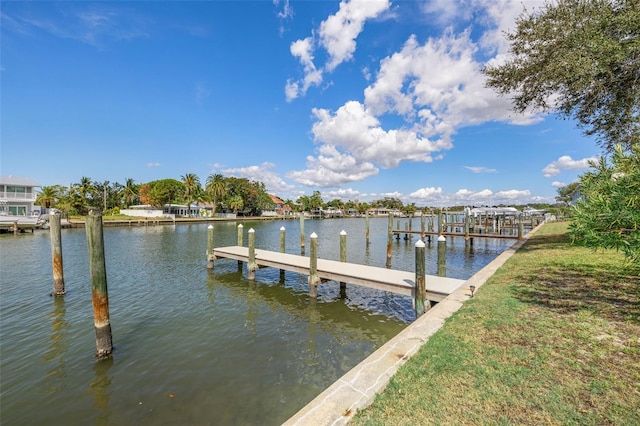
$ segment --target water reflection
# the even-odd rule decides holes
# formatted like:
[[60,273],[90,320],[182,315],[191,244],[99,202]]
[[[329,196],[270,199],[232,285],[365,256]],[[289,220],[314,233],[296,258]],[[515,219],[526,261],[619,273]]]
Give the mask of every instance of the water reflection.
[[65,320],[66,308],[64,298],[58,297],[53,297],[53,309],[48,317],[52,322],[51,333],[49,337],[49,341],[50,345],[43,355],[43,363],[47,365],[45,389],[45,393],[54,393],[64,388],[65,380],[67,376],[66,372],[65,355],[68,349],[68,335],[69,323]]
[[113,357],[108,357],[95,362],[93,367],[94,373],[94,377],[85,393],[88,395],[93,395],[93,408],[97,410],[96,425],[107,425],[111,412],[109,408],[109,404],[112,392],[109,389],[112,383],[110,375],[108,374],[114,363]]

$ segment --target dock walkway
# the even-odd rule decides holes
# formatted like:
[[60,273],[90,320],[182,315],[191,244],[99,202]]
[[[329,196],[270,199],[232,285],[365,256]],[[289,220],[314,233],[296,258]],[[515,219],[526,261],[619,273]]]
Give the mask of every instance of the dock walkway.
[[[317,276],[324,281],[334,281],[348,283],[407,296],[415,297],[415,273],[384,268],[323,259],[317,259]],[[264,250],[255,249],[255,262],[260,267],[270,267],[310,275],[310,258],[303,256]],[[462,286],[467,281],[458,279],[437,276],[425,275],[427,299],[434,302],[439,302]],[[230,246],[213,248],[213,259],[227,258],[245,262],[249,262],[249,248],[240,246]]]

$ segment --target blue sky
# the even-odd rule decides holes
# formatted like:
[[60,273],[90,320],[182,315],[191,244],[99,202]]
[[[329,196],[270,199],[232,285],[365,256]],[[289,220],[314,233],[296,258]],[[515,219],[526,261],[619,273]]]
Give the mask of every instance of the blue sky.
[[[203,183],[213,172],[263,181],[270,193],[292,200],[318,189],[326,202],[335,198],[367,201],[391,196],[421,206],[553,203],[558,187],[573,182],[600,153],[594,139],[583,136],[573,122],[534,113],[518,115],[510,110],[510,100],[485,87],[481,66],[503,61],[509,49],[503,36],[523,9],[522,0],[350,1],[266,1],[1,2],[1,121],[0,174],[32,178],[43,185],[70,185],[85,175],[95,181],[123,182],[130,177],[137,183],[195,173]],[[523,1],[529,10],[542,5],[542,1]]]

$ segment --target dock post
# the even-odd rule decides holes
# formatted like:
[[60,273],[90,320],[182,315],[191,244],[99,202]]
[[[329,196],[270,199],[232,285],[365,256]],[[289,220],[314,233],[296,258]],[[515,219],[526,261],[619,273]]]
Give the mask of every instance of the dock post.
[[423,214],[421,216],[421,238],[424,242],[425,236],[425,216],[424,211]]
[[[281,226],[280,231],[280,253],[285,253],[285,241],[286,237],[285,233],[286,231],[284,226]],[[280,282],[284,282],[285,271],[284,269],[280,269]]]
[[437,275],[444,277],[446,276],[446,238],[442,235],[438,237],[437,248]]
[[247,267],[248,273],[248,279],[253,281],[255,278],[255,271],[258,269],[255,260],[255,231],[252,227],[248,232],[248,263]]
[[369,216],[368,209],[365,213],[365,233],[366,245],[368,246],[370,243],[369,221]]
[[207,229],[208,231],[208,237],[207,260],[207,268],[213,270],[214,268],[214,259],[213,255],[214,245],[214,226],[210,224]]
[[524,224],[522,218],[522,214],[520,214],[520,217],[518,223],[518,240],[520,240],[523,238],[524,230]]
[[465,210],[464,217],[464,227],[465,237],[465,241],[468,241],[469,239],[470,225],[470,215],[469,211]]
[[[346,245],[347,239],[347,234],[345,230],[340,231],[340,261],[344,263],[345,262],[347,261],[347,250]],[[341,297],[346,297],[346,283],[344,282],[340,282]]]
[[407,241],[409,240],[409,233],[410,229],[409,222],[406,222],[405,225],[405,233],[404,240]]
[[14,235],[17,235],[19,232],[18,222],[16,220],[13,224],[13,231]]
[[388,220],[388,239],[387,243],[386,264],[387,268],[391,268],[392,241],[393,243],[393,216],[389,213]]
[[301,251],[302,255],[304,255],[305,247],[304,226],[304,212],[300,212],[300,241]]
[[53,279],[53,296],[61,296],[65,294],[63,267],[62,245],[61,240],[61,216],[58,212],[50,215],[49,219],[50,227],[50,233],[52,257]]
[[104,247],[102,214],[91,210],[85,221],[87,243],[88,247],[94,320],[94,325],[96,336],[97,357],[102,358],[110,356],[112,352],[112,335],[110,323],[108,297],[106,269]]
[[320,279],[317,272],[318,248],[317,234],[315,232],[310,235],[310,274],[308,280],[309,285],[310,289],[310,297],[315,299],[317,296],[317,287],[320,283]]
[[[243,226],[242,224],[238,224],[237,229],[237,246],[242,247],[243,245]],[[238,260],[237,263],[238,267],[238,271],[242,271],[242,261]]]
[[426,297],[426,286],[425,263],[425,245],[422,240],[418,240],[415,244],[415,282],[416,284],[414,298],[414,304],[417,318],[424,314],[431,307],[430,302]]
[[441,210],[438,214],[438,235],[442,235],[442,234],[444,230],[444,224],[443,213]]

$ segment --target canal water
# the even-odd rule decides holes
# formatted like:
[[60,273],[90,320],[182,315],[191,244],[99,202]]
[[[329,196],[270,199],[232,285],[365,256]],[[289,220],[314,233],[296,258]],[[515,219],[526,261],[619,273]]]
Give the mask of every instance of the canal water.
[[[259,269],[254,283],[246,279],[246,266],[240,272],[236,260],[216,260],[214,272],[206,269],[207,223],[103,229],[114,353],[111,359],[97,361],[85,229],[62,230],[66,296],[57,299],[49,296],[53,288],[49,231],[40,230],[34,234],[0,235],[0,422],[7,425],[170,425],[177,424],[212,425],[278,425],[415,319],[410,298],[348,285],[345,298],[341,296],[338,282],[321,284],[317,300],[309,300],[307,277],[287,271],[282,280],[279,270]],[[339,260],[340,231],[347,231],[347,261],[382,267],[386,267],[387,218],[370,219],[370,245],[365,244],[365,219],[306,220],[304,230],[308,256],[309,234],[318,234],[319,258]],[[467,279],[512,244],[513,240],[477,239],[470,249],[461,237],[447,239],[446,276]],[[242,222],[245,234],[251,228],[255,229],[256,248],[279,251],[280,227],[286,228],[286,252],[300,255],[300,226],[298,220]],[[414,239],[393,241],[392,269],[415,271]],[[215,223],[215,246],[237,245],[237,221]],[[437,274],[437,251],[435,242],[426,248],[426,273]],[[414,219],[413,229],[420,229],[419,219]]]

